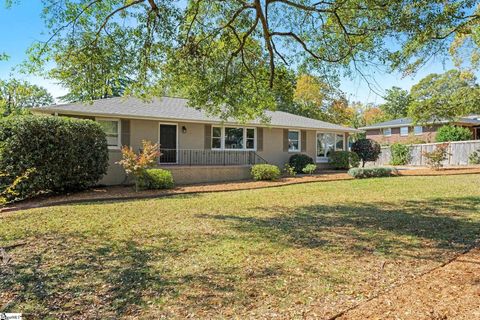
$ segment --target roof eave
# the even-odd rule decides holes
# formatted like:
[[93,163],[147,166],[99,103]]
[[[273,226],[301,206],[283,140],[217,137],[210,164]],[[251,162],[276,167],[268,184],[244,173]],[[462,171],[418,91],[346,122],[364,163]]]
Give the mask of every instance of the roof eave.
[[101,117],[109,117],[133,119],[144,120],[173,121],[174,122],[199,123],[210,124],[233,125],[240,125],[265,126],[275,128],[286,128],[310,130],[321,130],[335,132],[362,133],[362,130],[346,127],[335,128],[319,127],[290,126],[286,125],[277,125],[258,123],[245,123],[211,120],[211,121],[191,119],[162,117],[148,116],[137,116],[125,114],[100,113],[96,112],[84,112],[65,110],[54,108],[43,107],[39,108],[32,108],[33,113],[47,114],[64,113],[70,115]]

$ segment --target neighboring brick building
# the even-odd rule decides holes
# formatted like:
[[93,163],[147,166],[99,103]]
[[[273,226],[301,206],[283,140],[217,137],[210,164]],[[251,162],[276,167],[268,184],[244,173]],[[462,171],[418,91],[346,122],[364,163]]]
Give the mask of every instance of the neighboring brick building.
[[366,137],[385,145],[397,142],[408,143],[424,143],[435,142],[436,132],[442,126],[449,123],[460,126],[469,128],[472,132],[474,140],[480,139],[480,116],[470,116],[457,119],[456,121],[437,121],[420,125],[415,125],[411,119],[407,118],[403,118],[375,124],[360,128],[366,132]]

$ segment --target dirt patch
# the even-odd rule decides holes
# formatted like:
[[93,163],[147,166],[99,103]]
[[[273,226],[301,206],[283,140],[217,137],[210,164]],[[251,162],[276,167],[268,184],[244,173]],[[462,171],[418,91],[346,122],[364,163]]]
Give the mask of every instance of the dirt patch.
[[[306,183],[345,180],[354,179],[345,172],[333,171],[324,171],[320,174],[312,175],[306,175],[282,178],[276,181],[245,181],[187,185],[181,186],[168,190],[148,190],[136,192],[129,186],[118,186],[93,188],[89,190],[71,194],[41,197],[12,204],[0,208],[0,213],[33,208],[93,201],[138,199],[147,198],[153,198],[181,194],[233,191],[256,189]],[[456,168],[448,168],[436,171],[429,169],[403,169],[398,171],[400,176],[428,176],[449,175],[472,174],[480,174],[480,167],[460,167]]]
[[341,316],[333,319],[400,319],[404,320],[411,319],[433,319],[437,320],[450,319],[480,319],[480,247],[460,256],[451,262],[419,277],[404,285],[397,287],[386,294],[373,299],[347,312]]

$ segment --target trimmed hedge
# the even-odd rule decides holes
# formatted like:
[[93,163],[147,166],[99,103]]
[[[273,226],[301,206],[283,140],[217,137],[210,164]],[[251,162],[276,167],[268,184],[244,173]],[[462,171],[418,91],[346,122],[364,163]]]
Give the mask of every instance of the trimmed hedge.
[[313,159],[309,156],[304,154],[294,154],[296,155],[292,155],[289,159],[289,165],[294,168],[295,172],[297,173],[301,173],[303,169],[304,168],[309,164],[314,164],[314,163]]
[[259,180],[275,180],[279,178],[281,173],[279,168],[277,166],[268,164],[259,164],[252,166],[251,173],[253,179],[258,181]]
[[[108,161],[108,152],[106,136],[99,124],[93,121],[57,117],[24,116],[0,119],[0,192],[4,201],[18,200],[34,196],[41,193],[74,191],[87,188],[97,183],[107,171]],[[18,182],[19,177],[24,180]]]
[[169,189],[174,187],[174,180],[171,172],[168,170],[153,168],[151,169],[147,169],[143,171],[141,175],[137,178],[138,188],[142,190],[151,189]]
[[330,153],[329,158],[329,163],[333,168],[338,169],[344,169],[346,170],[352,167],[358,167],[360,163],[360,159],[358,155],[356,153],[348,151],[335,151]]
[[363,178],[382,177],[386,177],[393,176],[397,174],[397,170],[395,168],[383,167],[372,167],[370,168],[353,168],[348,171],[349,175],[355,178]]

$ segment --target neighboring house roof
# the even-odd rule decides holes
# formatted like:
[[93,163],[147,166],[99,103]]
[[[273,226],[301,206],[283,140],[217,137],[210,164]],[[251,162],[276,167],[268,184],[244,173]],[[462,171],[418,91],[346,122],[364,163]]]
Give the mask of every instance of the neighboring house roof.
[[[408,118],[399,118],[401,119],[396,119],[389,121],[374,124],[369,126],[359,128],[363,130],[373,129],[392,128],[396,127],[411,126],[415,125],[412,119]],[[470,125],[480,125],[480,120],[475,117],[461,117],[454,120],[432,120],[422,124],[435,124],[450,123]]]
[[[34,108],[34,112],[47,113],[55,113],[71,115],[84,115],[146,119],[152,119],[178,121],[212,123],[238,124],[238,122],[232,121],[222,121],[220,117],[210,116],[205,112],[188,106],[188,99],[168,97],[155,98],[150,101],[145,101],[137,98],[129,97],[127,98],[117,97],[105,99],[96,100],[91,103],[73,103],[47,106]],[[271,121],[266,124],[275,127],[317,129],[322,129],[347,132],[360,132],[360,130],[349,128],[326,122],[279,111],[266,111],[266,115]],[[261,121],[252,121],[247,124],[262,124]]]

